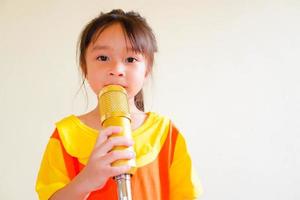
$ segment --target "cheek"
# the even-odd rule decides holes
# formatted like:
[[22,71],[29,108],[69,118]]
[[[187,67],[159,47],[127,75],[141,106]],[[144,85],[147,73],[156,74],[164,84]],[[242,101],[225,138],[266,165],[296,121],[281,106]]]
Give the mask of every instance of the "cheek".
[[149,69],[146,63],[144,62],[140,64],[137,69],[135,73],[138,77],[143,78],[145,78],[146,74],[148,73]]
[[87,80],[89,84],[89,85],[94,92],[97,93],[99,89],[101,86],[99,78],[98,79],[96,75],[95,77],[95,73],[89,72],[87,75]]
[[131,83],[132,83],[129,93],[130,91],[130,96],[135,96],[143,87],[145,80],[145,71],[140,71],[140,72],[133,75],[134,76],[129,77],[130,80],[131,78]]
[[86,76],[88,83],[89,81],[90,86],[91,84],[92,86],[95,81],[95,76],[93,76],[93,73],[89,71],[87,74],[87,78]]

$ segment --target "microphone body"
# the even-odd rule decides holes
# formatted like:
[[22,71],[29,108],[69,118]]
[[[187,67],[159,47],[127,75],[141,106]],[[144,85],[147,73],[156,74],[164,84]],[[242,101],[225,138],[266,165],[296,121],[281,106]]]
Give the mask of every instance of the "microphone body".
[[[99,109],[102,127],[114,126],[118,126],[122,127],[122,131],[120,133],[112,135],[111,137],[125,136],[132,139],[131,122],[128,100],[127,93],[125,89],[121,86],[117,85],[108,85],[101,90],[98,96],[100,105]],[[118,189],[118,200],[132,200],[131,189],[131,177],[135,170],[136,164],[134,159],[129,160],[118,160],[113,163],[112,162],[112,166],[120,166],[125,164],[129,164],[131,166],[131,170],[129,172],[114,177],[115,182],[116,181]],[[128,149],[134,151],[133,147],[121,146],[117,146],[112,149],[112,151],[117,150],[123,150]]]

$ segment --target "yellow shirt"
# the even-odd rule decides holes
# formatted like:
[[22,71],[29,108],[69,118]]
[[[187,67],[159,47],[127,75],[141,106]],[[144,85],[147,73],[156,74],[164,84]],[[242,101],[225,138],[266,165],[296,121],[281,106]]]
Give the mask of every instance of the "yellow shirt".
[[[185,141],[182,135],[171,122],[168,118],[149,111],[146,121],[137,129],[133,131],[132,136],[135,142],[134,147],[136,154],[136,159],[137,169],[135,173],[132,177],[132,193],[133,199],[141,200],[172,200],[195,199],[202,193],[201,185],[198,177],[192,165],[191,159],[187,149]],[[83,123],[75,116],[71,115],[56,123],[56,128],[46,148],[41,164],[36,184],[36,190],[41,200],[49,199],[56,191],[62,188],[72,180],[85,166],[92,151],[99,133],[98,131],[89,127]],[[88,199],[117,199],[117,190],[115,182],[110,178],[102,189],[91,192]]]

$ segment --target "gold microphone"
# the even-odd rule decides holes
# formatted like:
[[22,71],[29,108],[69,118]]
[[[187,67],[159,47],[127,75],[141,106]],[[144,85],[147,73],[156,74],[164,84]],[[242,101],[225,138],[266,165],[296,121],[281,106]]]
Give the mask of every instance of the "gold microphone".
[[[109,126],[118,126],[122,127],[122,131],[120,133],[112,135],[111,137],[125,136],[132,139],[131,130],[131,121],[128,100],[127,92],[122,86],[116,85],[108,85],[101,90],[98,96],[99,100],[99,109],[101,121],[102,126],[105,128]],[[113,163],[112,162],[112,166],[120,166],[126,164],[131,165],[131,170],[127,173],[116,176],[114,178],[117,184],[118,190],[118,200],[132,200],[131,189],[131,175],[135,172],[136,164],[134,159],[129,160],[118,160]],[[112,150],[123,150],[128,149],[134,151],[133,147],[121,146],[116,146]]]

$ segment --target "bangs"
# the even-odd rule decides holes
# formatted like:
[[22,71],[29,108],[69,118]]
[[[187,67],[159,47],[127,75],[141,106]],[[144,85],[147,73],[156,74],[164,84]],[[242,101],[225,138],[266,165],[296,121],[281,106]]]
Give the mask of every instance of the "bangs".
[[148,34],[143,30],[143,27],[139,27],[139,25],[135,23],[134,24],[127,21],[123,21],[122,23],[121,21],[122,28],[123,26],[124,33],[127,37],[124,38],[128,38],[130,43],[132,47],[132,50],[136,53],[140,53],[146,56],[154,53],[156,50],[153,48],[152,43],[150,39]]
[[[131,50],[137,53],[143,54],[144,56],[148,56],[152,54],[157,51],[156,47],[157,46],[153,45],[151,34],[149,37],[149,34],[145,28],[136,22],[126,19],[120,19],[122,20],[112,21],[111,22],[101,26],[98,25],[99,28],[93,32],[95,33],[91,40],[94,43],[103,31],[108,27],[113,24],[119,23],[121,26],[123,30],[125,38],[126,41],[128,37],[131,47],[127,47],[127,51]],[[93,35],[93,33],[90,34]]]

